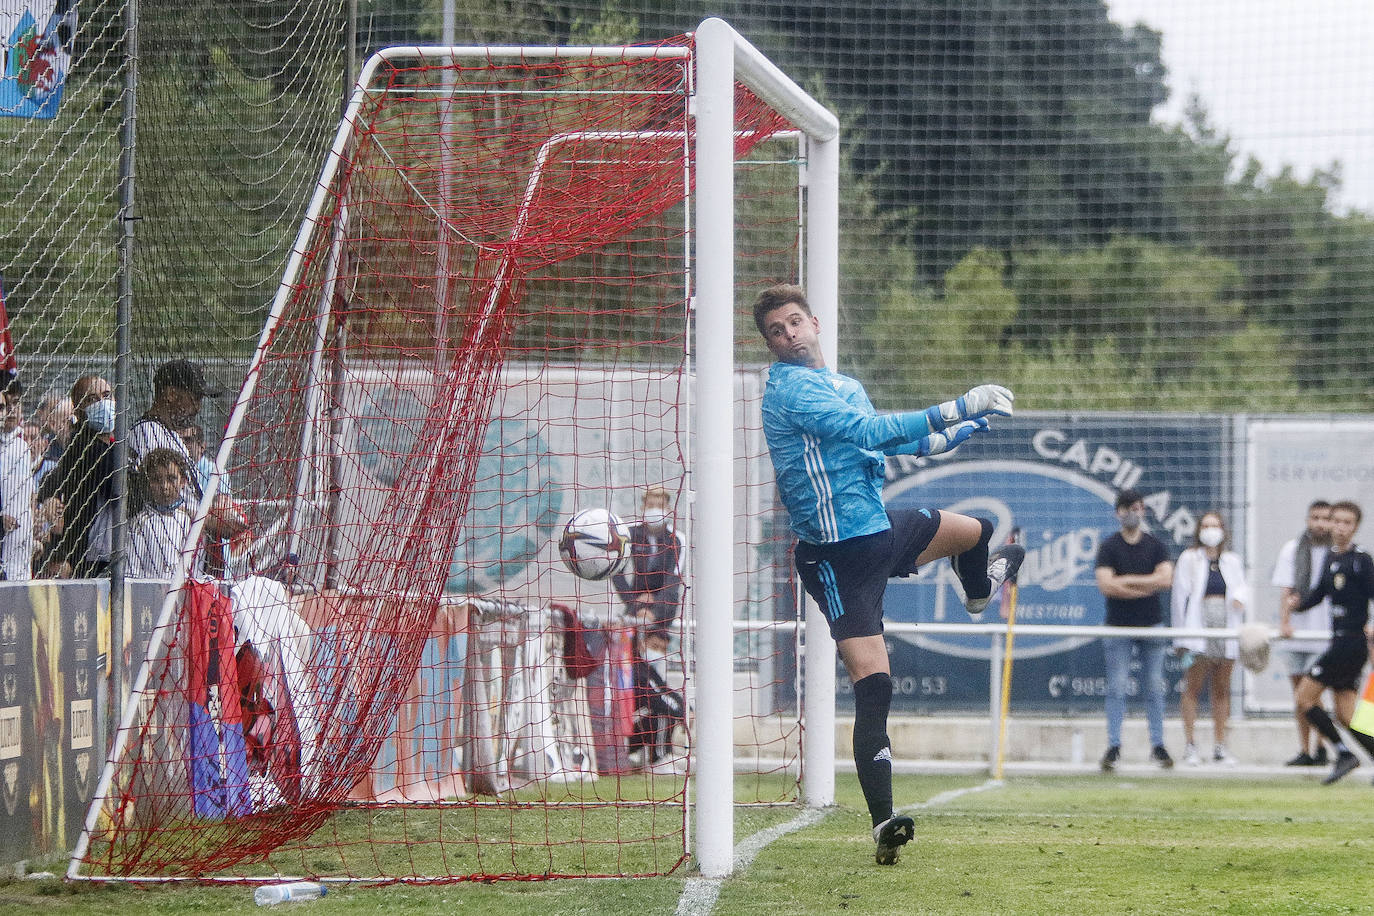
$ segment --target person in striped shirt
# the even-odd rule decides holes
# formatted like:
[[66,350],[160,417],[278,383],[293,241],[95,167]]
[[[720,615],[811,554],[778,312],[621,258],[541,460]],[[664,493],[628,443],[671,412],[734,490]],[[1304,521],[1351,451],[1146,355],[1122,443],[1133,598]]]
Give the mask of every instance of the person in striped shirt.
[[171,579],[192,526],[192,514],[184,499],[189,474],[184,456],[178,451],[168,448],[153,448],[144,457],[137,469],[147,500],[130,522],[127,574],[130,578]]
[[820,325],[800,287],[782,284],[761,292],[754,306],[755,323],[776,361],[770,368],[762,404],[764,430],[780,495],[796,538],[795,561],[802,584],[824,613],[855,692],[853,750],[858,776],[872,820],[878,864],[895,864],[902,846],[914,836],[914,820],[893,813],[887,717],[893,689],[883,635],[882,604],[888,578],[914,574],[920,566],[948,557],[965,593],[966,610],[977,619],[1002,583],[1016,575],[1025,549],[1011,544],[989,554],[993,525],[988,521],[933,508],[888,511],[881,496],[886,456],[904,454],[928,456],[946,452],[989,427],[988,416],[1012,416],[1013,393],[998,385],[979,385],[961,397],[924,410],[878,415],[861,383],[826,367],[820,344]]

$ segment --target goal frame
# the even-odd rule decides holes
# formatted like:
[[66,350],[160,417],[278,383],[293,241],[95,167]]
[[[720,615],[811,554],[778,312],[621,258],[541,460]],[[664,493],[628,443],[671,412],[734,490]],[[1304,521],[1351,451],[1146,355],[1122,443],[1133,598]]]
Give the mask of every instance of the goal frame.
[[[215,468],[195,516],[187,545],[198,543],[258,384],[267,348],[287,308],[313,238],[323,229],[333,234],[317,316],[317,347],[323,347],[342,241],[341,226],[323,227],[328,198],[377,67],[394,58],[452,60],[467,58],[533,60],[694,56],[696,155],[689,163],[696,183],[690,200],[695,257],[687,264],[691,309],[695,322],[694,405],[734,403],[735,337],[735,85],[739,82],[789,120],[801,137],[804,236],[801,272],[812,308],[821,322],[823,355],[833,365],[837,344],[839,121],[721,18],[709,18],[694,31],[695,47],[624,47],[414,46],[385,49],[370,57],[358,79],[298,233],[215,459]],[[693,559],[697,624],[694,639],[695,721],[695,830],[690,834],[702,876],[725,877],[733,868],[733,793],[713,788],[734,784],[734,648],[736,556],[734,548],[735,433],[732,410],[696,410],[693,529],[699,533]],[[804,647],[802,783],[805,805],[824,806],[834,803],[835,647],[817,607],[807,600]],[[66,875],[83,879],[80,868],[149,683],[152,666],[165,651],[193,551],[187,549],[175,571],[144,660],[132,684]],[[311,417],[320,409],[319,378],[314,376],[307,400]],[[308,486],[298,478],[297,494]]]

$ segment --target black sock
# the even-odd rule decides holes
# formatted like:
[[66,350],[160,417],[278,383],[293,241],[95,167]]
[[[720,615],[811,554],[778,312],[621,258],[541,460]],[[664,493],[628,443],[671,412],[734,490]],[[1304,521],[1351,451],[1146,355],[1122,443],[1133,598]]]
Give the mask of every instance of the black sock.
[[1325,709],[1320,706],[1314,706],[1307,709],[1304,715],[1308,722],[1324,737],[1331,743],[1338,753],[1347,750],[1334,723]]
[[893,688],[891,677],[888,673],[876,673],[863,678],[854,684],[855,716],[853,735],[853,751],[858,777],[874,826],[892,817],[892,804],[891,755],[886,726]]
[[951,559],[952,566],[962,585],[968,598],[987,598],[991,592],[991,585],[987,575],[990,539],[994,529],[992,523],[983,519],[978,519],[981,526],[980,538],[975,546]]

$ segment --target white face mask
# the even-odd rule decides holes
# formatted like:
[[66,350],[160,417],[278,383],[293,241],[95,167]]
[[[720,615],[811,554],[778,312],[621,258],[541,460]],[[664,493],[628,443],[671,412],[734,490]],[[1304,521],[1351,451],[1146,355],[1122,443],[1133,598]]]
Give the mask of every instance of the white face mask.
[[643,520],[646,525],[652,528],[662,528],[666,524],[667,514],[665,510],[659,509],[645,509],[643,513]]
[[104,398],[84,408],[88,423],[103,433],[108,434],[114,432],[116,406],[114,400],[110,398]]
[[1220,545],[1224,539],[1224,530],[1218,527],[1205,527],[1200,530],[1198,536],[1201,543],[1208,547],[1216,547]]

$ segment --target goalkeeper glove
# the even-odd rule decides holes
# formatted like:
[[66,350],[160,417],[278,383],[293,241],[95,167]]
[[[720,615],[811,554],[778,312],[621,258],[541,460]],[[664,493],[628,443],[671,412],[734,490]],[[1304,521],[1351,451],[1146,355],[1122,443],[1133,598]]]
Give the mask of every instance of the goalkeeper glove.
[[990,415],[1012,416],[1014,395],[1011,391],[999,385],[986,384],[975,387],[961,397],[927,409],[926,414],[932,430],[942,430],[959,421],[979,418]]
[[938,455],[952,450],[976,433],[984,432],[989,429],[989,421],[983,417],[974,420],[961,422],[940,432],[932,433],[921,440],[917,455],[923,457]]

